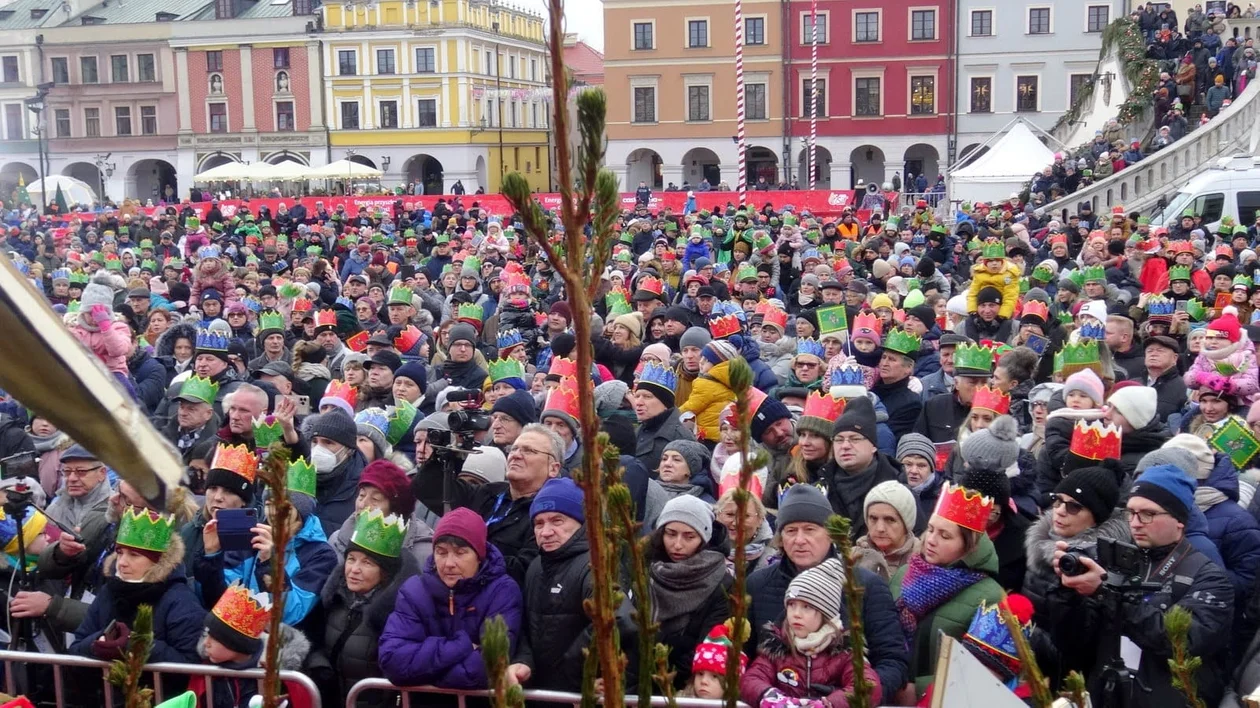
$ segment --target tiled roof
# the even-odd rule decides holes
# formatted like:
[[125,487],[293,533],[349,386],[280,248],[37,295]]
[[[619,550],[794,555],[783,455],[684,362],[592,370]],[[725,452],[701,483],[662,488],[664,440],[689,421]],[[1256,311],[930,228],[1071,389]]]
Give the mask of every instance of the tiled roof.
[[213,8],[213,3],[205,0],[107,0],[89,8],[72,20],[63,24],[73,25],[82,23],[82,18],[99,18],[98,24],[126,24],[155,22],[158,13],[167,13],[173,16],[174,21],[193,19],[208,6]]
[[[17,0],[0,6],[0,30],[13,30],[37,28],[47,26],[53,26],[64,21],[67,17],[66,13],[61,9],[62,3],[58,0]],[[39,17],[32,15],[34,10]]]
[[569,67],[575,77],[594,75],[603,76],[604,72],[604,59],[603,54],[583,42],[579,41],[571,45],[565,46],[563,50],[563,58],[565,65]]

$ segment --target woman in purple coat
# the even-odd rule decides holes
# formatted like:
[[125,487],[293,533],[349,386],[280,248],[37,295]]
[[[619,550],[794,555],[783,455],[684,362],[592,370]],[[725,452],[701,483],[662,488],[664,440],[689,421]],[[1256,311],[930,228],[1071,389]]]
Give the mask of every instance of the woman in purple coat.
[[454,689],[486,689],[488,684],[480,648],[483,623],[500,614],[508,627],[511,655],[516,651],[522,621],[523,601],[520,589],[507,573],[503,556],[497,548],[487,543],[485,520],[465,507],[443,516],[436,529],[433,553],[422,574],[404,581],[379,641],[379,665],[386,678],[398,686],[432,685]]

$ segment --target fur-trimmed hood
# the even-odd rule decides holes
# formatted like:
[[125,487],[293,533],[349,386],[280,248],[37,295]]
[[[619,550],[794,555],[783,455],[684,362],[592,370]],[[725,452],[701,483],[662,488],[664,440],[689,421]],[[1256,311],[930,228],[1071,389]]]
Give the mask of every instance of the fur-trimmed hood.
[[172,325],[159,336],[154,346],[155,357],[173,357],[176,340],[182,337],[187,338],[195,344],[197,335],[197,327],[189,323],[180,322]]
[[[141,581],[147,583],[163,582],[169,579],[184,577],[183,562],[185,554],[185,546],[180,534],[172,533],[167,550],[162,554],[157,563],[146,572]],[[104,561],[103,573],[107,577],[114,577],[116,568],[116,552],[111,552]]]
[[1213,362],[1220,362],[1228,359],[1236,354],[1252,354],[1254,357],[1255,345],[1245,335],[1236,342],[1231,343],[1221,348],[1215,350],[1201,349],[1200,354],[1204,358]]
[[769,343],[758,340],[757,342],[760,355],[763,361],[772,361],[783,356],[795,356],[796,352],[796,339],[792,337],[783,336],[775,342]]
[[[400,556],[401,566],[399,570],[387,585],[376,590],[363,613],[363,618],[372,632],[378,634],[384,629],[385,623],[394,608],[402,583],[407,579],[420,573],[420,568],[413,555],[404,549]],[[344,559],[329,577],[320,592],[320,600],[326,610],[341,602],[351,594],[345,582],[345,564]]]
[[1092,550],[1096,545],[1099,538],[1107,538],[1129,542],[1130,537],[1127,524],[1122,513],[1116,512],[1100,525],[1086,530],[1071,539],[1062,538],[1052,531],[1051,519],[1053,511],[1051,510],[1042,514],[1031,526],[1025,536],[1025,547],[1028,566],[1029,570],[1052,569],[1056,542],[1065,540],[1073,550],[1079,548]]

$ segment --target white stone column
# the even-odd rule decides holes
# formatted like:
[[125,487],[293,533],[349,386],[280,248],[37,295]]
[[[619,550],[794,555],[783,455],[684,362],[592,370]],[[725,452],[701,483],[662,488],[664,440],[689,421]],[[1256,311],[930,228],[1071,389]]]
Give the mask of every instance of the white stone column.
[[[179,133],[192,133],[191,120],[192,114],[190,92],[187,90],[177,91],[179,114]],[[189,87],[187,49],[179,48],[174,51],[177,76],[176,82],[178,86]]]
[[[308,42],[306,46],[307,62],[308,93],[311,130],[322,130],[324,126],[324,113],[325,109],[321,87],[324,78],[320,69],[322,65],[318,42]],[[333,108],[330,104],[327,108],[331,110]],[[296,84],[293,85],[296,93]]]
[[242,132],[256,132],[254,93],[254,81],[252,73],[252,45],[245,44],[239,48],[240,58],[241,87],[243,116]]
[[851,188],[850,175],[851,177],[851,163],[835,160],[833,154],[833,160],[831,164],[830,177],[830,188],[833,190],[847,190]]

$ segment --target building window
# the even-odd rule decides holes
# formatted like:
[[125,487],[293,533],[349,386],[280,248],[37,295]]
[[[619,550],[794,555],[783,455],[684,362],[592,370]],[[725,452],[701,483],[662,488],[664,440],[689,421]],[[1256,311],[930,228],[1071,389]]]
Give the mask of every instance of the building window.
[[294,102],[290,101],[281,101],[276,103],[276,130],[281,131],[290,132],[295,130]]
[[634,109],[633,122],[638,123],[655,123],[656,119],[655,92],[657,90],[653,87],[636,87],[633,89],[634,99]]
[[80,61],[82,82],[86,84],[95,84],[99,82],[98,66],[96,57],[81,57]]
[[2,77],[4,83],[18,83],[20,79],[18,56],[4,56],[0,62],[0,67],[2,67]]
[[1087,7],[1087,32],[1094,33],[1101,33],[1109,23],[1109,19],[1110,7],[1106,5],[1093,5]]
[[745,25],[744,40],[746,45],[763,45],[766,43],[765,30],[765,18],[761,17],[750,17],[745,19]]
[[911,40],[936,40],[936,10],[914,10],[911,14]]
[[395,74],[395,54],[393,49],[377,49],[376,54],[377,74],[384,75],[390,75]]
[[[812,13],[804,13],[802,27],[802,44],[809,45],[813,43],[814,39],[814,22]],[[827,21],[828,17],[824,14],[819,14],[816,16],[817,24],[817,35],[819,44],[826,44],[828,41],[827,31],[828,27]]]
[[285,69],[290,68],[290,59],[289,48],[273,48],[273,68],[280,69]]
[[85,137],[100,137],[100,108],[84,108],[85,130]]
[[417,127],[428,128],[437,127],[437,99],[420,99],[417,104]]
[[209,106],[209,119],[210,117],[209,129],[211,133],[228,133],[228,124],[227,103],[211,103]]
[[876,12],[859,12],[855,14],[855,42],[878,42],[880,39],[880,13]]
[[69,109],[54,109],[55,138],[71,138],[71,115]]
[[536,103],[531,103],[531,127],[538,128],[542,127],[539,121],[539,105]]
[[703,48],[708,47],[708,24],[707,20],[690,20],[688,23],[688,47],[693,48]]
[[51,58],[51,72],[53,80],[56,84],[69,84],[70,80],[68,64],[68,59],[63,57]]
[[137,71],[138,69],[137,80],[140,82],[156,82],[156,77],[155,58],[153,54],[137,54]]
[[115,107],[116,130],[116,135],[121,136],[128,136],[132,134],[131,113],[130,107],[126,106]]
[[1028,34],[1049,34],[1051,31],[1051,9],[1047,7],[1041,8],[1033,8],[1029,9],[1028,29]]
[[207,72],[219,72],[223,71],[223,51],[206,51],[206,60]]
[[357,74],[357,58],[354,50],[339,50],[338,55],[339,76],[352,76]]
[[125,55],[111,55],[111,83],[127,83],[129,80],[128,63],[128,57]]
[[992,77],[974,77],[970,79],[970,113],[988,113],[992,112]]
[[415,73],[436,73],[435,56],[435,48],[427,47],[416,48],[415,54],[416,64]]
[[688,86],[688,121],[706,121],[710,120],[710,87],[704,85]]
[[140,106],[141,135],[157,135],[157,115],[156,106]]
[[971,13],[971,27],[970,34],[974,37],[982,37],[993,36],[993,10],[973,10]]
[[637,22],[633,24],[634,50],[650,50],[654,48],[654,28],[652,23],[648,22]]
[[379,103],[380,122],[378,128],[396,129],[398,126],[398,113],[396,101],[383,101]]
[[531,58],[529,62],[530,69],[529,76],[530,81],[537,81],[537,60]]
[[360,128],[359,111],[359,104],[355,102],[343,102],[341,105],[341,128],[348,130],[356,130]]
[[5,105],[5,138],[8,140],[23,140],[23,126],[22,121],[23,105],[19,103]]
[[766,84],[762,83],[750,83],[745,85],[745,96],[746,116],[748,120],[767,120]]
[[1091,85],[1093,78],[1093,74],[1073,74],[1069,76],[1069,108],[1076,106],[1084,90]]
[[1039,80],[1037,76],[1017,76],[1016,87],[1016,112],[1037,112],[1039,108],[1039,96],[1038,86]]
[[484,56],[485,60],[484,66],[486,75],[494,75],[495,71],[493,55],[490,51],[486,51]]
[[935,115],[935,76],[911,76],[910,115]]
[[[805,79],[803,83],[803,90],[801,104],[802,109],[801,112],[802,117],[811,117],[811,108],[814,107],[813,86],[810,79]],[[817,82],[817,88],[818,94],[816,108],[816,117],[822,118],[828,115],[826,96],[826,79],[819,79]]]
[[855,79],[855,116],[881,116],[881,79],[877,77],[864,77]]

